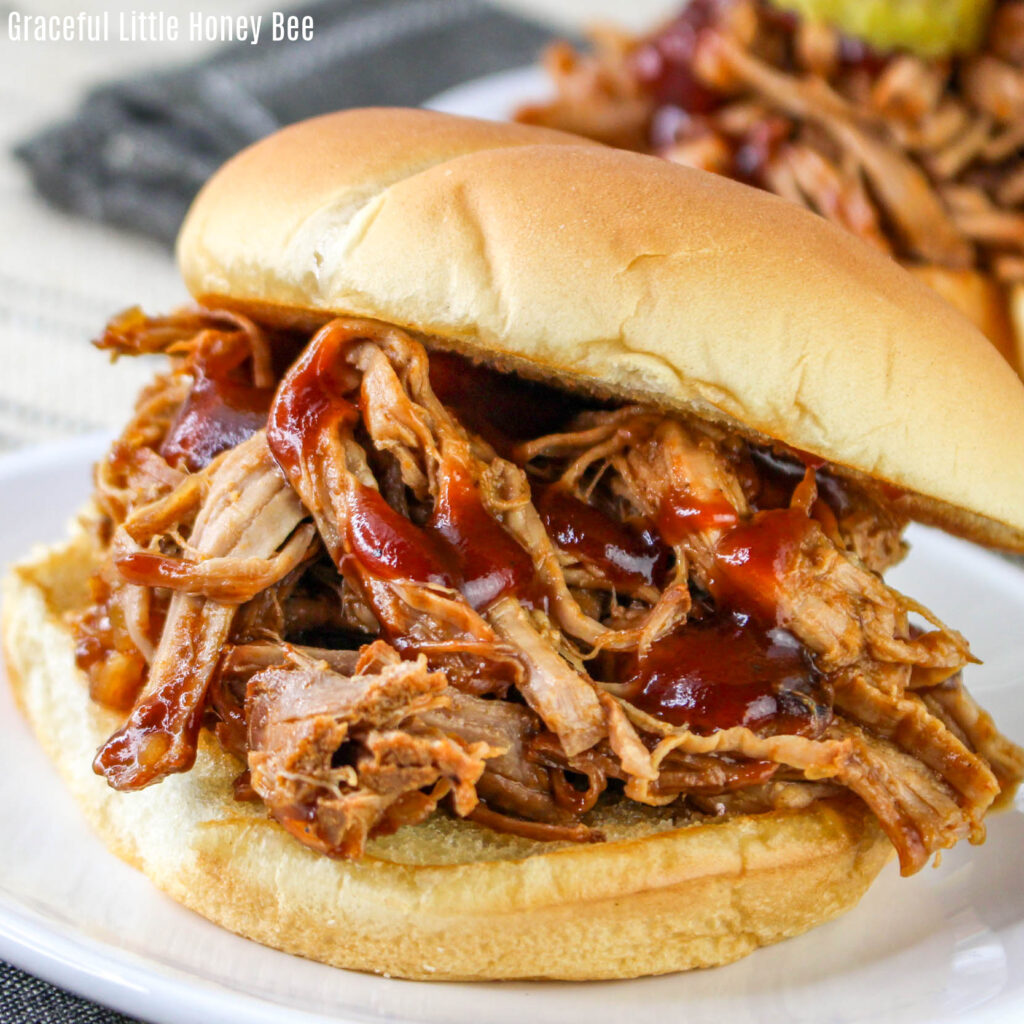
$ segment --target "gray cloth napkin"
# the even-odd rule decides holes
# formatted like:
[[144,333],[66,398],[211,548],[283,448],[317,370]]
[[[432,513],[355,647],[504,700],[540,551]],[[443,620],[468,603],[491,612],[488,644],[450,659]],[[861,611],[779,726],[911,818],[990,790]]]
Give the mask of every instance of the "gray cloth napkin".
[[25,141],[16,150],[43,196],[64,209],[172,242],[190,200],[209,175],[238,149],[290,122],[344,107],[371,105],[415,106],[447,87],[492,72],[532,63],[551,34],[541,25],[488,6],[480,0],[323,0],[293,13],[313,16],[316,28],[314,40],[231,46],[193,66],[102,86],[89,93],[71,121],[54,126]]
[[86,1001],[52,986],[5,963],[0,962],[0,1024],[132,1024],[133,1019]]
[[[416,105],[450,86],[493,72],[532,63],[551,35],[543,26],[487,6],[482,0],[327,0],[292,13],[313,15],[316,27],[314,41],[225,47],[213,57],[184,68],[101,86],[88,94],[73,117],[23,142],[16,151],[42,195],[63,209],[172,242],[190,199],[210,174],[234,152],[287,123],[342,107],[369,105]],[[0,961],[0,1024],[122,1024],[130,1019],[79,999]]]

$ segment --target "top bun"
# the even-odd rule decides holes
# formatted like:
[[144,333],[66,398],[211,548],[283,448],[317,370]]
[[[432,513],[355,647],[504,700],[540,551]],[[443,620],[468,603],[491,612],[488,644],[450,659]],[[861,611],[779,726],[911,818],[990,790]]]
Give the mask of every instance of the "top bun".
[[558,378],[563,384],[716,420],[755,438],[775,439],[818,456],[854,476],[866,475],[899,488],[907,513],[985,543],[1024,551],[1024,384],[972,323],[886,257],[819,217],[769,194],[655,158],[605,148],[565,134],[525,126],[484,122],[416,110],[366,109],[328,115],[292,126],[240,153],[210,180],[194,203],[179,238],[178,258],[188,288],[203,303],[234,308],[268,321],[312,325],[338,314],[373,318],[412,329],[427,340],[529,375]]

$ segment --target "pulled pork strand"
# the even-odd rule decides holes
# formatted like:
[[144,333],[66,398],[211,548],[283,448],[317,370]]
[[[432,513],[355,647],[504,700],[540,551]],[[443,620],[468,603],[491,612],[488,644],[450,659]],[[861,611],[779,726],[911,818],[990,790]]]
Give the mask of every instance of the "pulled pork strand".
[[970,749],[986,761],[997,780],[1003,794],[1010,794],[1024,775],[1024,750],[1010,741],[998,731],[990,715],[980,707],[963,686],[960,674],[922,692],[921,697],[927,707],[945,722],[950,730],[961,736]]
[[[188,770],[194,761],[206,690],[228,636],[236,607],[180,592],[173,596],[144,689],[123,726],[99,749],[93,767],[116,789],[137,789],[158,781],[169,773]],[[188,543],[201,556],[270,559],[307,515],[268,451],[262,431],[226,454],[209,475],[209,490],[198,509]]]
[[[285,378],[271,413],[270,440],[275,453],[322,529],[340,571],[365,593],[387,636],[411,638],[419,651],[427,650],[409,621],[407,593],[430,594],[433,606],[442,606],[450,623],[464,623],[456,634],[496,645],[507,642],[516,652],[524,673],[517,684],[527,700],[574,753],[593,745],[604,733],[603,715],[594,689],[553,651],[513,599],[499,596],[514,581],[505,578],[506,564],[479,573],[459,547],[467,533],[456,517],[471,517],[470,531],[488,531],[492,540],[521,562],[526,556],[482,507],[473,482],[474,460],[468,442],[430,391],[425,351],[399,332],[367,322],[335,321],[314,338],[303,360]],[[432,535],[418,529],[385,505],[350,433],[359,416],[344,395],[360,386],[367,429],[387,429],[381,444],[397,455],[408,484],[434,496],[435,508],[445,514]],[[472,573],[478,589],[499,587],[479,613],[454,584]],[[375,416],[379,389],[403,399],[390,405],[395,414],[383,422]],[[392,361],[401,367],[407,385],[434,408],[414,404],[404,388],[396,388],[388,378],[395,375]],[[443,623],[435,611],[423,640],[434,645],[449,638],[435,628]],[[455,550],[454,558],[439,541],[437,533]],[[335,485],[332,490],[319,483],[327,474]],[[388,368],[383,365],[381,352],[391,349]],[[325,391],[325,381],[336,382],[335,393]],[[308,433],[296,439],[296,424]],[[364,479],[355,475],[358,461]]]
[[443,673],[428,671],[425,657],[406,662],[382,641],[367,647],[351,676],[340,675],[325,664],[296,655],[289,666],[268,668],[253,676],[247,686],[248,760],[252,789],[261,797],[275,819],[307,845],[331,855],[352,858],[361,856],[368,838],[393,832],[402,825],[417,823],[433,811],[439,799],[451,793],[453,809],[461,816],[471,815],[477,805],[476,786],[488,758],[500,752],[483,742],[466,743],[425,723],[427,713],[450,706],[451,700]]
[[[643,512],[663,524],[663,531],[684,545],[694,571],[708,590],[724,593],[792,630],[816,655],[819,666],[832,671],[866,657],[934,668],[952,675],[968,661],[970,652],[961,637],[940,623],[935,631],[910,638],[905,627],[906,612],[912,605],[830,540],[817,522],[798,508],[751,512],[729,460],[713,439],[668,420],[640,443],[628,445],[612,459],[623,494]],[[767,573],[753,571],[759,557],[777,553],[785,567],[772,560]]]

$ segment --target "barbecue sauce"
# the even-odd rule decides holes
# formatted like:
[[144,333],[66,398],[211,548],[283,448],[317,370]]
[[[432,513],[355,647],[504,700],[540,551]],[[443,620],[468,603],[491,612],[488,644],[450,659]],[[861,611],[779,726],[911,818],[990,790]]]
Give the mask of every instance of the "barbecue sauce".
[[852,510],[847,490],[842,481],[828,472],[821,472],[826,462],[817,456],[794,450],[791,458],[778,455],[766,448],[751,447],[750,456],[754,471],[752,476],[753,486],[752,504],[758,510],[785,508],[790,504],[794,491],[803,478],[807,468],[815,470],[815,481],[818,493],[837,518],[842,519]]
[[723,98],[721,94],[705,85],[694,72],[693,63],[703,36],[720,23],[723,9],[729,0],[691,0],[680,14],[636,49],[630,60],[632,71],[640,85],[661,105],[671,105],[693,114],[708,114],[720,105]]
[[646,585],[662,586],[666,579],[671,553],[655,530],[648,526],[635,530],[603,513],[600,509],[578,499],[562,486],[555,484],[535,489],[534,502],[548,535],[557,547],[595,569],[614,586],[627,591]]
[[190,577],[191,566],[180,559],[147,551],[135,551],[116,558],[116,565],[119,574],[125,582],[150,587],[172,587],[187,582]]
[[709,588],[717,603],[753,616],[768,625],[775,625],[779,595],[779,581],[797,555],[812,526],[812,522],[801,509],[787,508],[756,513],[751,520],[738,525],[724,534],[717,544],[713,573],[709,581]]
[[507,455],[515,443],[557,432],[574,416],[585,409],[599,407],[601,403],[572,395],[542,383],[494,370],[452,352],[430,352],[429,369],[431,388],[441,403],[452,410],[462,426],[481,437],[501,454]]
[[172,465],[183,466],[193,472],[203,468],[217,455],[240,444],[265,426],[274,393],[273,388],[259,388],[249,383],[243,366],[248,357],[248,349],[242,344],[201,349],[190,358],[189,370],[193,377],[193,384],[188,395],[161,446],[160,453]]
[[[526,553],[485,509],[476,486],[464,466],[449,466],[432,516],[422,528],[393,509],[375,489],[357,482],[348,483],[347,554],[332,552],[337,563],[351,556],[368,575],[385,580],[405,579],[460,589],[474,609],[483,609],[510,592],[529,602],[535,600],[533,563]],[[333,333],[329,324],[311,343],[305,355],[288,374],[272,407],[267,439],[275,458],[292,481],[301,477],[303,463],[312,457],[321,432],[340,426],[354,427],[360,419],[357,407],[342,396],[357,387],[358,379],[338,359],[349,335],[345,330]],[[465,372],[470,380],[486,380],[491,371],[476,368],[460,357],[431,357],[432,381],[436,359],[438,366],[437,375],[450,397],[458,390],[457,382]]]
[[182,669],[171,681],[135,704],[126,722],[99,750],[93,762],[94,772],[105,777],[112,787],[122,790],[135,790],[145,787],[162,775],[188,769],[194,762],[198,735],[202,720],[201,699],[205,692],[205,686],[196,691],[195,681]]
[[[662,720],[706,733],[741,725],[761,733],[817,734],[828,716],[828,708],[817,703],[820,677],[802,644],[777,621],[780,583],[814,526],[805,509],[798,507],[774,507],[755,512],[752,518],[743,522],[722,493],[701,501],[688,491],[670,489],[655,522],[664,540],[676,545],[695,533],[703,533],[713,549],[707,583],[715,610],[708,616],[692,619],[673,633],[655,642],[645,655],[637,657],[628,680],[632,687],[631,700],[641,709]],[[794,488],[787,473],[782,481],[767,477],[767,485],[776,487],[767,500],[792,500]],[[794,473],[794,484],[804,477]]]
[[90,582],[93,602],[85,613],[77,617],[74,626],[76,666],[87,674],[91,699],[105,707],[125,712],[131,708],[144,684],[147,664],[127,634],[120,609],[108,584],[96,575]]
[[448,468],[428,528],[433,535],[447,544],[459,568],[461,579],[460,589],[471,606],[478,610],[487,608],[501,597],[513,593],[530,602],[535,598],[532,586],[535,574],[532,559],[486,510],[475,485],[464,467],[456,464]]
[[444,482],[433,514],[422,529],[390,507],[378,491],[357,483],[348,496],[348,538],[352,555],[371,576],[386,580],[406,579],[459,589],[474,609],[484,610],[500,598],[513,592],[530,604],[537,598],[533,590],[534,566],[529,556],[485,509],[476,488],[466,471],[456,468]]
[[811,695],[818,678],[800,642],[782,628],[766,628],[751,617],[738,612],[718,612],[706,619],[691,621],[671,635],[655,643],[647,655],[637,659],[627,682],[632,688],[630,701],[655,718],[705,734],[739,725],[763,733],[805,734],[815,732],[820,713]]
[[386,580],[403,579],[452,587],[456,585],[456,570],[451,556],[432,534],[420,528],[389,506],[381,494],[369,486],[357,482],[350,486],[348,497],[348,539],[352,555],[369,575]]
[[[800,475],[783,462],[765,457],[749,468],[753,488],[764,505],[745,523],[723,493],[703,501],[684,488],[670,490],[653,522],[638,528],[618,522],[555,484],[536,488],[537,510],[554,544],[599,570],[615,586],[663,585],[673,546],[694,533],[711,534],[715,548],[713,569],[708,582],[715,609],[660,640],[625,669],[635,704],[658,718],[705,732],[742,725],[760,732],[814,733],[828,712],[813,700],[819,678],[802,645],[775,621],[779,581],[813,524],[803,508],[788,508]],[[335,559],[353,558],[367,575],[380,580],[406,579],[458,588],[473,608],[482,611],[507,594],[530,604],[542,600],[532,559],[486,508],[469,467],[450,458],[441,473],[439,494],[429,519],[420,527],[391,507],[377,490],[355,481],[348,482],[346,554]],[[343,396],[352,393],[359,382],[338,359],[346,333],[332,337],[329,326],[290,372],[272,408],[267,439],[281,467],[295,480],[325,429],[358,424],[358,407]],[[461,421],[499,445],[551,428],[551,409],[523,404],[513,416],[497,397],[510,378],[471,366],[459,357],[431,356],[431,380],[441,401],[452,406]]]
[[690,492],[674,488],[669,490],[659,509],[656,524],[663,540],[675,546],[692,534],[704,534],[713,548],[711,572],[707,581],[711,595],[718,605],[755,617],[768,626],[775,626],[779,582],[812,528],[812,521],[803,509],[785,507],[756,512],[751,519],[741,522],[735,509],[721,493],[703,501]]
[[[318,334],[296,365],[290,370],[276,396],[268,425],[268,444],[276,460],[293,484],[302,478],[304,464],[313,459],[320,436],[331,429],[356,427],[360,418],[357,406],[346,398],[359,381],[338,359],[350,335],[329,325]],[[454,585],[452,566],[446,555],[426,532],[390,507],[377,490],[354,479],[346,482],[348,514],[346,541],[350,556],[338,550],[330,553],[340,566],[346,557],[353,557],[364,571],[383,580],[405,579],[448,586]]]
[[293,483],[302,477],[303,463],[313,455],[321,433],[335,426],[355,426],[359,421],[359,412],[355,405],[342,396],[351,390],[355,382],[354,377],[339,365],[338,355],[350,335],[327,324],[310,343],[303,355],[288,373],[278,390],[271,409],[267,435],[268,445],[278,464]]
[[701,500],[691,493],[680,488],[670,488],[660,506],[656,520],[658,531],[666,543],[673,545],[680,543],[687,535],[714,530],[728,530],[735,526],[738,520],[736,511],[730,502],[720,493],[707,500]]

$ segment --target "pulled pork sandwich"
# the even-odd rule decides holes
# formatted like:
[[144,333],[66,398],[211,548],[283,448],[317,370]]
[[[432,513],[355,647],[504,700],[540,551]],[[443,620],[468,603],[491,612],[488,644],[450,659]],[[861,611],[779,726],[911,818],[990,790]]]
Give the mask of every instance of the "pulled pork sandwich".
[[1024,13],[1022,0],[989,3],[976,0],[875,0],[689,0],[679,16],[639,39],[613,30],[597,30],[593,52],[579,53],[566,43],[551,48],[546,63],[558,93],[552,101],[523,108],[517,116],[523,122],[562,129],[730,177],[770,191],[822,215],[903,263],[974,320],[1019,372],[1024,372]]
[[336,965],[427,978],[622,977],[724,963],[835,916],[856,903],[894,847],[905,875],[962,839],[982,842],[985,812],[1022,777],[1024,759],[966,692],[960,673],[973,658],[965,638],[881,577],[904,554],[903,527],[914,516],[983,542],[1024,551],[1024,452],[1024,386],[972,325],[881,254],[793,205],[714,176],[547,131],[408,110],[337,113],[287,129],[237,156],[204,188],[180,236],[179,261],[198,308],[159,318],[132,311],[113,319],[97,344],[117,356],[164,352],[170,359],[97,469],[94,503],[71,541],[19,567],[7,583],[4,638],[19,700],[95,826],[113,848],[185,904],[245,936]]

